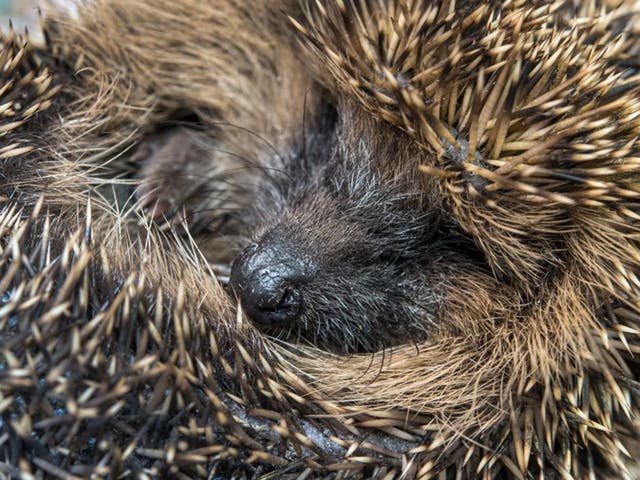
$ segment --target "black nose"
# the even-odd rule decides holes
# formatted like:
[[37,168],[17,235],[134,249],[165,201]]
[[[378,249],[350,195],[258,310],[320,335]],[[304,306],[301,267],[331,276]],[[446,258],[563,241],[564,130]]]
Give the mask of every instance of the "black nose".
[[264,326],[273,327],[284,326],[296,319],[302,310],[303,298],[301,287],[308,274],[308,264],[301,258],[292,255],[283,248],[277,245],[251,245],[237,257],[232,266],[230,282],[244,309],[251,319]]

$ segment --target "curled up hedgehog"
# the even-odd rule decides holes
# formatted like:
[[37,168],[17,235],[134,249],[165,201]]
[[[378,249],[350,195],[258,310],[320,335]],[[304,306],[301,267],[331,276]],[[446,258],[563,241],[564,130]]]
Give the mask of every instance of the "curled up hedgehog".
[[638,18],[633,2],[534,0],[283,0],[94,0],[80,4],[75,16],[45,15],[43,46],[11,30],[0,39],[0,478],[315,478],[438,479],[633,478],[640,433],[640,91]]

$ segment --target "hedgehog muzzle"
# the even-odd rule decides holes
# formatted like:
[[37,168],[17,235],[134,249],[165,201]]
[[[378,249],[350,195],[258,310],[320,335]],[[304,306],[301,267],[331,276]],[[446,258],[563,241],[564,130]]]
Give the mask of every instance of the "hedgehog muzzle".
[[280,242],[270,238],[263,238],[260,242],[250,245],[234,260],[231,271],[230,284],[242,307],[249,317],[261,326],[275,328],[286,327],[300,315],[303,307],[303,296],[302,287],[313,275],[313,269],[308,257],[294,254]]

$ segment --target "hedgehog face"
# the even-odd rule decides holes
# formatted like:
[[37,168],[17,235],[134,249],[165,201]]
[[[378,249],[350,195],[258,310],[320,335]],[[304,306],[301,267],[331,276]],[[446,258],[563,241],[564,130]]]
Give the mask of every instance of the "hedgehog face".
[[[340,352],[373,351],[398,344],[423,340],[435,324],[435,314],[444,292],[433,286],[440,264],[451,263],[453,235],[441,221],[437,203],[427,194],[422,179],[417,176],[416,152],[409,148],[398,151],[396,146],[411,144],[398,132],[387,132],[378,125],[366,124],[356,132],[340,127],[311,139],[301,153],[283,161],[279,173],[259,185],[251,211],[245,213],[253,217],[246,247],[233,263],[230,285],[242,308],[260,329],[276,336]],[[350,117],[349,125],[358,124]]]
[[[286,190],[273,190],[282,196],[271,201],[261,200],[258,227],[251,235],[252,241],[232,264],[231,285],[246,313],[260,328],[277,335],[309,342],[332,350],[347,351],[375,350],[402,341],[423,339],[434,314],[433,295],[424,283],[420,269],[428,262],[430,250],[429,214],[417,208],[418,198],[410,198],[377,185],[373,172],[357,173],[358,178],[348,178],[349,173],[342,171],[334,180],[327,167],[320,172],[311,172],[307,178],[296,176],[284,184]],[[324,177],[319,183],[311,178],[316,175]]]
[[[148,156],[141,171],[142,182],[137,192],[143,202],[154,200],[151,210],[156,217],[173,215],[193,220],[195,211],[216,210],[214,198],[226,184],[241,207],[235,210],[219,209],[230,217],[231,229],[205,228],[196,235],[204,254],[216,264],[230,262],[228,252],[221,258],[218,238],[239,237],[241,247],[232,263],[229,293],[260,331],[288,341],[312,345],[334,352],[372,352],[391,346],[423,341],[438,323],[435,319],[447,286],[450,267],[460,263],[462,237],[442,216],[439,201],[417,168],[424,155],[405,134],[379,123],[357,107],[341,106],[341,119],[325,122],[305,138],[303,147],[289,149],[290,154],[262,158],[255,161],[261,168],[238,168],[251,181],[220,181],[228,174],[197,135],[178,128],[152,139],[151,148],[141,147],[139,157]],[[223,172],[208,176],[212,163]]]

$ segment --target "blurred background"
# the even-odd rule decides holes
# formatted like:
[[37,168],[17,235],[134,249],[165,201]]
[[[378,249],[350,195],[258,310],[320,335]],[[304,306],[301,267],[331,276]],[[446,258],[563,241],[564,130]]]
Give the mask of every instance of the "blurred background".
[[10,17],[15,27],[21,30],[27,25],[30,31],[37,32],[38,22],[37,0],[0,0],[0,24],[4,31],[8,26]]
[[8,27],[10,18],[16,30],[23,31],[26,26],[35,38],[39,38],[39,25],[38,6],[44,7],[45,4],[50,4],[55,8],[70,11],[75,0],[0,0],[0,28],[5,31]]

